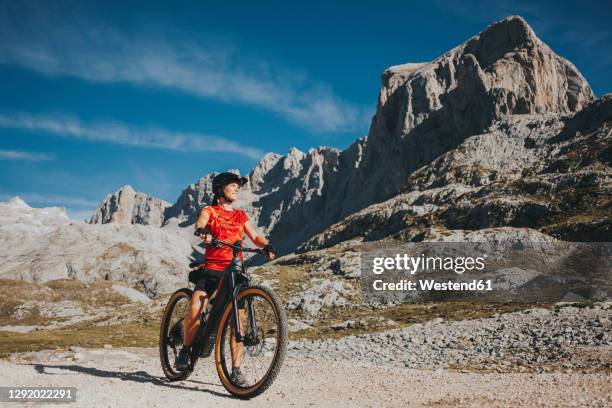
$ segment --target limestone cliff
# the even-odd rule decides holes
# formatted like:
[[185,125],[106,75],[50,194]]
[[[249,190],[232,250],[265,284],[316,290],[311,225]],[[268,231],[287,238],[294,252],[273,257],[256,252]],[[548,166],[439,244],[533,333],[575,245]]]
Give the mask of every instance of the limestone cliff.
[[171,204],[161,200],[150,196],[146,194],[134,191],[131,186],[127,185],[122,187],[114,193],[107,196],[100,204],[91,217],[89,222],[92,224],[116,223],[121,224],[140,224],[158,226],[162,225],[164,218],[164,212]]

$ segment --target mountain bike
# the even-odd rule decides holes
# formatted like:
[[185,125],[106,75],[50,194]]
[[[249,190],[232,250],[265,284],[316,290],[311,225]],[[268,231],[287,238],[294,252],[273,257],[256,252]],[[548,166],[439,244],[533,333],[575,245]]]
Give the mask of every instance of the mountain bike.
[[[223,272],[216,290],[210,297],[209,304],[200,317],[200,326],[193,340],[189,368],[179,372],[173,365],[183,345],[184,328],[183,323],[185,308],[189,307],[193,290],[186,288],[179,289],[170,297],[163,314],[160,330],[159,348],[161,364],[166,377],[171,381],[185,380],[193,371],[198,358],[210,356],[214,347],[216,369],[222,384],[232,395],[244,399],[252,398],[262,393],[271,386],[281,368],[287,348],[287,328],[285,311],[277,295],[268,287],[252,284],[246,265],[238,254],[250,252],[263,255],[263,250],[243,247],[239,241],[232,244],[213,238],[211,244],[218,247],[225,246],[233,250],[233,258],[231,263]],[[247,380],[246,384],[239,385],[230,380],[232,363],[230,348],[230,340],[242,343],[244,351],[240,367]],[[189,266],[196,269],[204,264],[195,262]],[[245,309],[241,322],[238,309]]]

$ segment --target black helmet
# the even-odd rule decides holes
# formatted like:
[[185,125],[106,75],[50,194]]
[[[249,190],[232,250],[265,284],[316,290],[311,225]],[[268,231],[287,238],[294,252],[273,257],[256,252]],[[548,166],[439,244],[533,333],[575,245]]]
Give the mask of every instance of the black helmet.
[[223,196],[223,190],[227,185],[235,182],[242,186],[247,183],[247,179],[245,178],[230,172],[225,172],[217,175],[213,178],[212,183],[212,190],[214,195],[218,197]]

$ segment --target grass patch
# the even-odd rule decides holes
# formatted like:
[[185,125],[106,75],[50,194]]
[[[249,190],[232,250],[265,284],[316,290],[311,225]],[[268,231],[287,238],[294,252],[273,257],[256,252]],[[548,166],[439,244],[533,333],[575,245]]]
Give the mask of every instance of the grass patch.
[[46,286],[51,289],[63,291],[66,290],[72,291],[73,290],[81,290],[87,288],[87,284],[83,282],[78,280],[64,279],[59,279],[57,280],[53,280],[46,283]]
[[256,274],[263,279],[275,280],[273,286],[275,293],[283,299],[285,299],[303,291],[301,284],[309,281],[310,276],[306,268],[294,265],[276,265],[267,268],[263,267],[255,271]]
[[[437,318],[453,321],[466,320],[491,317],[497,314],[509,313],[537,307],[552,308],[551,304],[547,305],[528,303],[493,303],[458,301],[454,302],[407,304],[394,305],[384,308],[358,307],[339,307],[321,311],[312,328],[296,331],[289,334],[291,340],[307,339],[314,340],[344,337],[350,335],[357,335],[373,333],[387,330],[404,328],[417,323],[422,323]],[[354,327],[341,330],[333,330],[331,326],[351,319],[356,322]],[[396,324],[392,326],[388,325],[388,320],[393,320]],[[303,317],[296,314],[290,317],[299,318]],[[359,320],[367,323],[360,325]]]
[[6,279],[0,279],[0,288],[4,289],[25,288],[29,288],[27,287],[33,288],[37,287],[37,285],[33,283],[22,280]]
[[100,259],[103,261],[107,261],[120,256],[126,255],[130,255],[134,256],[138,252],[136,248],[126,243],[118,243],[108,248],[101,256]]
[[0,303],[0,324],[8,324],[12,321],[15,319],[11,317],[15,312],[17,307],[23,303],[19,301],[14,299],[3,299]]
[[[46,318],[40,314],[40,309],[44,309],[48,305],[64,301],[72,301],[85,312],[105,307],[110,307],[114,308],[131,303],[128,298],[112,289],[112,285],[116,284],[125,285],[124,283],[111,281],[98,281],[88,284],[81,281],[65,279],[55,280],[42,284],[14,280],[2,279],[0,283],[0,325],[46,325],[53,322],[61,321],[61,318],[54,317]],[[14,315],[20,305],[26,305],[27,310],[22,313],[23,317],[19,319]]]
[[38,331],[26,333],[0,332],[0,358],[5,358],[14,352],[30,352],[48,349],[66,348],[73,346],[92,348],[102,347],[106,344],[110,344],[116,347],[152,347],[157,346],[159,333],[159,322],[150,322],[142,324],[129,324],[106,326],[95,326],[91,325],[85,326],[78,325],[50,330]]

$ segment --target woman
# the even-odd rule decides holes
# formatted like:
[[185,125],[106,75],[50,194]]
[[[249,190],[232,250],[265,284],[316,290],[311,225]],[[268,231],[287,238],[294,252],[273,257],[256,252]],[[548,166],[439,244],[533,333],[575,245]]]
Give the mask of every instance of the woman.
[[[246,178],[230,173],[222,173],[214,177],[212,187],[214,196],[212,205],[201,209],[195,226],[197,233],[206,227],[214,237],[220,240],[232,243],[238,240],[243,240],[245,233],[256,246],[263,248],[268,259],[273,259],[276,255],[266,238],[259,234],[248,218],[244,211],[232,208],[232,204],[238,197],[241,186],[247,182]],[[205,269],[199,269],[196,286],[191,299],[191,307],[187,308],[184,319],[184,346],[177,359],[176,367],[179,371],[188,368],[191,352],[191,344],[200,324],[199,318],[202,312],[207,306],[210,297],[215,290],[225,268],[230,265],[233,256],[232,249],[225,247],[208,246],[205,253]],[[230,340],[230,348],[232,360],[232,370],[231,381],[240,386],[247,384],[244,377],[240,370],[240,364],[244,353],[243,344],[235,341],[233,330]],[[239,310],[239,315],[243,328],[246,319],[244,308]],[[201,236],[207,243],[211,243],[211,236],[207,234]]]

